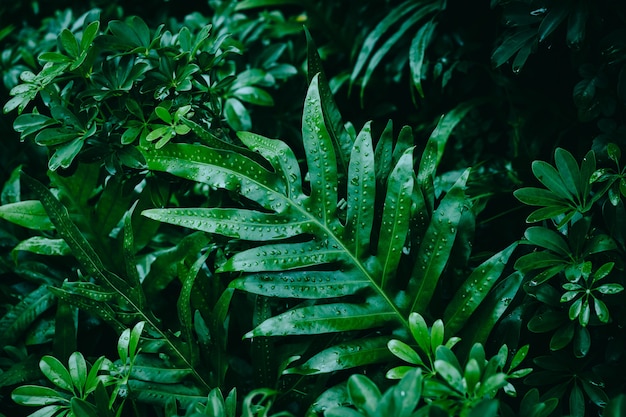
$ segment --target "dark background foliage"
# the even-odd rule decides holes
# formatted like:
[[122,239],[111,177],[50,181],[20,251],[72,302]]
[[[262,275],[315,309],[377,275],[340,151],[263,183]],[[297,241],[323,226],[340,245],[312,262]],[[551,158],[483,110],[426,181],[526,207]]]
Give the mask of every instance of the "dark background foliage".
[[[235,131],[248,130],[272,138],[280,138],[294,150],[301,166],[306,165],[301,120],[311,61],[303,26],[310,32],[342,118],[355,133],[371,119],[374,138],[380,138],[388,120],[393,120],[394,139],[405,124],[411,128],[416,155],[421,155],[441,116],[460,108],[467,109],[448,139],[433,188],[439,204],[465,168],[473,167],[465,191],[472,215],[463,218],[462,231],[426,316],[430,324],[440,316],[462,282],[482,263],[515,241],[523,240],[502,277],[516,269],[524,276],[522,287],[484,345],[491,356],[505,343],[514,351],[528,344],[536,370],[518,390],[523,394],[538,386],[542,400],[560,399],[554,415],[581,415],[625,391],[624,381],[612,371],[624,365],[623,295],[597,295],[608,304],[611,320],[592,315],[587,324],[561,299],[574,283],[590,286],[599,266],[614,262],[609,281],[623,284],[625,239],[623,174],[619,149],[626,149],[626,6],[620,1],[565,0],[558,2],[536,0],[446,1],[342,1],[157,1],[149,3],[92,0],[87,2],[59,1],[4,2],[0,5],[1,95],[8,102],[24,71],[40,72],[39,54],[58,50],[58,34],[88,10],[100,9],[100,31],[110,22],[138,15],[153,32],[161,24],[173,33],[212,22],[215,33],[232,34],[223,50],[235,48],[225,64],[210,68],[223,79],[285,64],[284,78],[241,78],[241,85],[255,89],[256,97],[243,99],[229,85],[210,91],[219,111],[207,111],[200,93],[188,100],[202,126],[228,144],[240,145]],[[258,207],[232,190],[219,191],[153,170],[148,173],[116,157],[128,147],[94,142],[95,154],[79,153],[74,162],[52,174],[48,170],[49,149],[18,133],[15,108],[0,117],[3,150],[0,154],[0,184],[4,184],[2,205],[37,197],[13,177],[18,167],[58,190],[57,196],[64,204],[75,204],[76,172],[91,172],[95,191],[70,210],[82,233],[114,272],[125,270],[118,254],[123,245],[118,223],[100,232],[93,224],[101,220],[106,201],[118,199],[119,221],[137,198],[141,209],[174,205],[181,207]],[[258,372],[259,357],[270,348],[283,360],[291,352],[311,354],[325,345],[293,335],[261,347],[240,337],[269,317],[297,305],[296,300],[279,301],[237,291],[231,303],[246,313],[229,317],[229,371],[215,379],[224,392],[236,386],[243,396],[259,386],[278,388],[278,409],[302,414],[324,389],[347,380],[346,371],[309,380],[292,374],[282,378]],[[80,279],[79,266],[67,256],[22,255],[14,262],[12,248],[39,233],[0,219],[0,306],[4,315],[42,284],[61,286],[65,278]],[[199,252],[209,247],[209,265],[219,265],[225,256],[248,248],[245,243],[216,237],[208,238],[165,224],[159,226],[133,213],[141,259],[148,265],[153,257],[190,269]],[[3,405],[0,412],[13,416],[27,413],[9,401],[11,390],[18,384],[37,380],[36,360],[45,354],[73,351],[54,346],[51,327],[70,320],[61,307],[42,313],[45,320],[33,321],[1,358]],[[592,149],[598,170],[587,208],[571,202],[581,196],[561,196],[546,183],[533,160],[554,162],[556,148],[568,151],[579,164]],[[79,331],[73,346],[91,359],[103,354],[114,358],[118,331],[83,310],[77,318]],[[181,269],[143,282],[153,312],[171,330],[180,327],[169,294],[182,292]],[[220,274],[207,265],[201,275],[212,285],[207,300],[196,294],[190,304],[215,303],[236,274]],[[579,232],[594,250],[576,252],[575,244],[556,261],[549,238],[537,238],[548,229],[569,241]],[[534,224],[545,230],[529,232],[527,218],[535,207],[553,204],[572,209],[572,218],[562,220],[568,209]],[[545,186],[560,203],[526,199],[514,190]],[[98,129],[120,136],[128,126],[121,120],[98,120]],[[567,265],[537,287],[528,283],[556,264]],[[16,362],[28,370],[22,381],[9,379]],[[354,331],[332,337],[335,342],[350,341],[366,332]],[[369,367],[375,381],[384,386],[381,366]],[[23,112],[49,105],[40,95]],[[532,257],[537,251],[552,255],[549,265]],[[172,114],[188,99],[166,102]],[[134,414],[148,415],[150,407],[140,402]],[[152,96],[146,117],[162,102]],[[499,413],[519,407],[519,400],[512,400]],[[228,111],[226,102],[234,97],[239,104]],[[407,256],[399,271],[411,271]],[[379,25],[386,20],[391,22],[384,32]],[[363,50],[369,39],[372,48],[369,54]],[[147,192],[135,187],[145,180]],[[271,58],[267,52],[281,50]]]

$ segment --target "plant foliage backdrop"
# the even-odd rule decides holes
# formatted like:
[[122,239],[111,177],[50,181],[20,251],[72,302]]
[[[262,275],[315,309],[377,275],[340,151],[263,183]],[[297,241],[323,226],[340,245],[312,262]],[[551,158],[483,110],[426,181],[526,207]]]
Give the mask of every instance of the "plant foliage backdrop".
[[618,416],[624,414],[624,381],[616,370],[624,366],[623,320],[626,181],[621,153],[624,146],[624,6],[613,2],[496,1],[479,3],[428,1],[349,2],[269,0],[191,2],[181,6],[159,1],[150,10],[116,1],[75,3],[60,1],[0,5],[3,87],[0,218],[1,330],[0,414],[10,416],[377,416]]

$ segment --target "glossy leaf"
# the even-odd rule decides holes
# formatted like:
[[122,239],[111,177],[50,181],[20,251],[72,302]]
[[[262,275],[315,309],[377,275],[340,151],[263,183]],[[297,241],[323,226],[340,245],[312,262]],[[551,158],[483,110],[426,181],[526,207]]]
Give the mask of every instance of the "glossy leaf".
[[457,333],[486,297],[502,273],[507,263],[509,258],[517,246],[515,242],[507,248],[494,255],[475,269],[461,286],[447,306],[443,317],[448,335],[453,335]]
[[423,242],[416,255],[416,262],[412,274],[410,288],[413,300],[411,311],[423,312],[430,301],[440,276],[448,260],[454,241],[458,226],[464,206],[465,197],[464,188],[469,175],[469,170],[466,170],[442,200],[433,216],[429,226],[423,238]]
[[19,202],[11,203],[0,206],[0,218],[16,224],[20,226],[36,230],[50,230],[54,229],[54,225],[51,222],[44,208],[40,202],[36,200],[29,200]]

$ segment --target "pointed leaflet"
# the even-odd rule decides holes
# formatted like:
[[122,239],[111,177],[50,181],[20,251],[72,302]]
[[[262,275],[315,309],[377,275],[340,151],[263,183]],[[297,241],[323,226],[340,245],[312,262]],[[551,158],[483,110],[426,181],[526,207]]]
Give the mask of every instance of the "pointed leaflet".
[[[440,8],[439,2],[434,2],[426,5],[401,22],[403,23],[395,30],[377,51],[373,54],[364,74],[361,86],[361,100],[363,100],[365,88],[374,71],[388,52],[391,50],[410,28],[426,16]],[[355,75],[355,71],[353,71],[353,76]]]
[[402,254],[402,248],[409,230],[409,223],[411,203],[411,196],[413,188],[413,162],[412,149],[408,149],[401,158],[389,178],[387,184],[387,194],[385,199],[381,229],[376,256],[382,267],[380,286],[384,289],[388,281],[395,273]]
[[357,271],[352,270],[347,272],[337,271],[307,271],[265,272],[248,275],[231,282],[230,287],[245,291],[250,293],[272,297],[308,299],[320,299],[347,296],[355,293],[359,290],[369,287],[370,282],[367,277]]
[[318,353],[309,359],[304,363],[294,367],[286,369],[283,373],[290,374],[311,375],[332,372],[356,367],[390,360],[393,356],[387,347],[388,337],[382,336],[345,342],[326,349]]
[[285,184],[279,181],[278,177],[254,161],[237,153],[218,149],[214,149],[199,145],[181,144],[173,144],[169,143],[160,149],[146,148],[140,149],[144,156],[148,169],[162,171],[187,179],[207,184],[213,187],[236,191],[245,197],[257,202],[267,209],[282,212],[285,208]]
[[252,210],[228,208],[193,208],[191,209],[149,209],[142,212],[143,215],[151,219],[207,232],[220,234],[225,236],[255,241],[284,239],[306,233],[312,229],[312,223],[304,218],[298,219],[291,214],[291,210],[284,214],[270,214]]
[[366,329],[377,327],[396,319],[396,313],[390,309],[379,298],[370,298],[367,302],[360,304],[338,303],[308,306],[294,309],[270,318],[266,320],[254,329],[243,336],[249,338],[260,336],[274,336],[318,334],[353,330]]
[[323,225],[335,230],[341,226],[335,214],[337,206],[337,160],[332,141],[321,111],[322,106],[319,88],[319,75],[315,75],[307,92],[304,105],[302,127],[302,134],[305,150],[311,188],[310,198],[305,201],[305,207],[321,220]]
[[374,164],[374,153],[372,148],[371,123],[368,122],[357,136],[351,155],[348,173],[347,193],[348,203],[347,216],[345,234],[350,238],[349,247],[358,260],[367,255],[370,248],[371,235],[375,209],[371,202],[375,200],[375,192],[376,184]]
[[445,310],[443,319],[446,324],[446,331],[448,336],[455,335],[463,326],[479,305],[480,305],[500,276],[509,258],[517,246],[516,242],[500,252],[494,255],[475,269],[455,294]]
[[[181,323],[186,340],[189,346],[188,356],[192,364],[196,364],[196,352],[193,345],[194,340],[193,335],[191,299],[192,291],[196,277],[210,253],[208,250],[207,252],[199,257],[190,268],[184,268],[186,273],[182,280],[184,280],[177,304],[179,319]],[[184,259],[182,262],[184,265]]]
[[307,41],[307,73],[310,83],[315,75],[319,73],[320,81],[319,85],[320,89],[319,91],[324,119],[330,127],[329,131],[337,152],[340,171],[339,172],[340,176],[346,174],[348,163],[348,158],[353,147],[353,142],[350,136],[344,127],[341,116],[333,97],[332,93],[325,76],[320,58],[315,44],[308,30],[305,25],[305,33]]
[[461,176],[440,203],[432,218],[416,256],[416,261],[409,285],[409,292],[412,299],[411,311],[424,312],[429,303],[441,274],[448,260],[454,241],[466,198],[464,190],[470,172],[468,168]]
[[457,125],[473,107],[477,105],[479,101],[468,101],[459,105],[441,117],[437,125],[431,134],[429,138],[421,158],[418,174],[418,182],[422,188],[427,182],[428,178],[434,179],[434,175],[443,155],[444,149],[448,139]]
[[293,199],[299,198],[302,194],[302,180],[300,168],[293,152],[285,143],[279,140],[268,139],[260,135],[248,132],[237,132],[237,135],[242,142],[252,150],[257,152],[271,163],[277,174],[287,186],[287,196]]

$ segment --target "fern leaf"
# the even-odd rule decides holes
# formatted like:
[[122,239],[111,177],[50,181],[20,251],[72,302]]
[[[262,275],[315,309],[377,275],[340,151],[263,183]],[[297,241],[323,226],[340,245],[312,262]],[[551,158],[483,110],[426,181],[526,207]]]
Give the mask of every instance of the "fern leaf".
[[378,244],[377,257],[382,266],[380,286],[384,288],[389,280],[395,273],[409,229],[409,221],[410,203],[413,186],[413,172],[412,149],[408,149],[400,159],[389,177],[383,212],[381,231]]
[[464,207],[465,197],[464,188],[469,175],[469,168],[461,176],[442,200],[433,216],[416,256],[417,260],[413,270],[409,290],[413,300],[411,312],[424,312],[429,303],[441,274],[446,264],[450,254]]
[[371,124],[367,123],[358,135],[355,142],[351,155],[348,173],[347,191],[348,195],[348,204],[345,234],[350,237],[349,247],[354,253],[355,257],[359,259],[366,255],[369,251],[375,209],[371,203],[375,198],[375,191],[376,183],[375,178],[374,155],[371,136]]
[[372,299],[363,304],[336,303],[308,306],[291,310],[268,319],[251,331],[245,334],[244,338],[251,338],[259,336],[279,336],[328,333],[353,330],[367,329],[381,326],[395,318],[395,312],[387,307],[380,299]]
[[[409,331],[408,318],[411,311],[425,311],[450,254],[466,201],[464,189],[470,170],[463,174],[434,210],[433,178],[447,137],[467,110],[463,108],[444,118],[429,140],[419,175],[414,169],[411,128],[402,129],[395,147],[392,143],[392,124],[388,124],[374,152],[370,122],[356,136],[344,165],[343,145],[336,142],[346,132],[339,132],[324,109],[332,112],[319,74],[312,78],[304,104],[302,132],[307,174],[303,175],[296,155],[284,142],[241,131],[238,136],[248,149],[265,160],[252,159],[249,152],[239,154],[230,149],[212,148],[202,145],[168,144],[160,149],[142,149],[148,168],[235,192],[261,206],[234,208],[176,208],[147,210],[142,214],[157,220],[251,242],[245,248],[228,255],[227,259],[216,266],[217,273],[240,273],[239,277],[231,282],[230,287],[261,296],[300,299],[307,302],[265,320],[246,334],[245,338],[292,335],[354,332],[356,339],[344,342],[345,349],[336,346],[310,363],[286,372],[314,372],[324,355],[349,355],[349,346],[371,347],[341,363],[338,369],[378,361],[374,344],[358,337],[360,330],[372,331],[382,328]],[[400,266],[414,271],[410,278],[397,277]],[[338,196],[345,196],[345,207],[340,204]]]
[[309,299],[320,299],[345,296],[353,294],[368,287],[369,283],[366,277],[353,271],[348,272],[338,271],[295,271],[271,273],[267,272],[248,275],[243,278],[238,278],[229,285],[233,288],[255,294],[273,297]]

